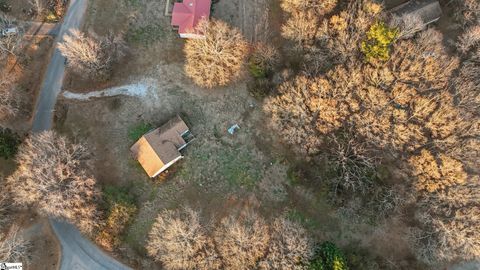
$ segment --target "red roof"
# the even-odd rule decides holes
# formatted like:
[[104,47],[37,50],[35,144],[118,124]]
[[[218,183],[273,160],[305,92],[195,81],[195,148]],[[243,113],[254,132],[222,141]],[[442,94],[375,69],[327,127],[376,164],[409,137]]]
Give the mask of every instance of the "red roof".
[[211,0],[185,0],[179,3],[174,3],[174,9],[173,7],[171,26],[179,26],[178,32],[181,34],[194,32],[195,28],[199,22],[203,18],[209,18],[211,5]]

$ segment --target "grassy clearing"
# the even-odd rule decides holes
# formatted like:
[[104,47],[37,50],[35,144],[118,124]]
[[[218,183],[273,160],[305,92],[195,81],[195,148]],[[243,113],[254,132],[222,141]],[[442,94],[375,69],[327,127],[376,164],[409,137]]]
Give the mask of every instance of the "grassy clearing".
[[302,224],[305,228],[315,230],[313,229],[318,229],[320,226],[319,222],[309,217],[304,213],[296,209],[292,209],[287,212],[287,218],[291,220],[292,221]]
[[144,246],[145,244],[145,239],[153,224],[155,219],[151,217],[147,219],[136,219],[134,224],[129,228],[124,240],[126,244],[140,254],[146,255],[146,251]]
[[103,189],[103,198],[105,203],[104,207],[107,215],[106,222],[103,227],[97,235],[95,240],[101,246],[110,251],[119,246],[122,242],[125,236],[125,230],[132,221],[137,211],[136,201],[134,196],[131,193],[129,187],[106,186]]
[[240,146],[233,146],[213,143],[206,143],[191,149],[186,156],[184,164],[179,172],[179,176],[184,180],[193,182],[204,188],[217,190],[226,184],[226,188],[234,188],[239,187],[251,190],[261,178],[262,174],[262,167],[263,162],[257,158],[251,150]]
[[159,24],[154,24],[141,27],[130,29],[127,34],[127,41],[133,43],[141,44],[146,46],[158,41],[166,37],[166,32],[163,26]]
[[143,122],[135,125],[128,129],[128,136],[131,141],[136,141],[142,137],[142,136],[153,128],[152,124]]
[[140,0],[124,0],[125,3],[129,6],[136,7],[140,6],[141,2],[140,4]]

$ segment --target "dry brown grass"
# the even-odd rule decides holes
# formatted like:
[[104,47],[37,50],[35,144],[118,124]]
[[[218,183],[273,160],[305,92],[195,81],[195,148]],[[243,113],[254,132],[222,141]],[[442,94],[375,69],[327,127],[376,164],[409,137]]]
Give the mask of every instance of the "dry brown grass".
[[14,174],[7,178],[7,183],[15,204],[26,207],[30,206],[43,215],[64,219],[76,225],[83,232],[89,234],[99,225],[99,213],[96,207],[96,202],[100,196],[96,186],[96,181],[84,170],[89,168],[86,163],[90,154],[84,144],[71,143],[67,138],[52,131],[47,131],[31,135],[19,147],[16,159],[18,167]]
[[248,46],[246,42],[238,29],[229,26],[224,22],[217,20],[208,21],[204,20],[197,26],[197,30],[204,34],[206,38],[200,39],[187,39],[184,50],[186,57],[185,72],[197,85],[207,88],[212,88],[218,86],[224,86],[237,79],[241,74],[248,51]]

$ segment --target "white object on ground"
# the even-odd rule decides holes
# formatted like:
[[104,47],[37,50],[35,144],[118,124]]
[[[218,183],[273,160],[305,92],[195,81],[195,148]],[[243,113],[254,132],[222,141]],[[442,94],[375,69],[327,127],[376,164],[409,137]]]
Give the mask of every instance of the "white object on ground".
[[238,128],[239,130],[240,128],[238,124],[235,124],[231,126],[228,130],[228,131],[232,136]]
[[7,28],[2,30],[1,33],[2,36],[5,37],[16,35],[18,32],[18,28],[13,26],[11,26]]
[[63,92],[63,96],[68,99],[83,100],[88,100],[92,98],[107,97],[121,95],[133,96],[138,97],[143,97],[147,96],[149,89],[149,85],[141,83],[132,84],[116,87],[106,89],[87,93],[76,93],[68,91]]

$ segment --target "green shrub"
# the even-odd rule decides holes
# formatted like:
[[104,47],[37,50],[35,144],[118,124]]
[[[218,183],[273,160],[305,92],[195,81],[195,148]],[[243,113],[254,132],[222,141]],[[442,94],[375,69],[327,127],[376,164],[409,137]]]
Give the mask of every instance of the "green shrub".
[[0,11],[5,12],[10,12],[11,10],[11,5],[6,2],[8,1],[4,0],[0,0]]
[[49,12],[45,13],[44,21],[48,23],[54,23],[59,22],[60,18],[56,15],[54,11],[47,11]]
[[310,263],[309,269],[313,270],[348,270],[347,262],[344,255],[341,250],[336,247],[332,242],[326,241],[316,248],[315,253],[314,259]]
[[0,128],[0,157],[7,159],[11,158],[16,154],[19,143],[20,145],[20,140],[18,136],[8,128]]
[[367,32],[367,40],[362,42],[361,47],[362,52],[364,53],[368,61],[375,60],[380,60],[385,61],[389,59],[390,53],[390,46],[396,39],[398,35],[398,29],[388,27],[382,22],[378,22],[373,24]]
[[109,186],[105,186],[103,189],[103,198],[106,204],[107,208],[117,203],[124,204],[135,204],[135,197],[129,192],[130,188],[126,187]]
[[267,77],[267,71],[266,67],[254,60],[256,59],[252,58],[249,61],[248,66],[250,74],[255,78],[263,78]]
[[121,243],[123,233],[137,211],[137,208],[135,204],[135,198],[129,193],[129,189],[125,187],[107,186],[103,190],[103,197],[106,205],[105,206],[107,214],[105,222],[102,228],[98,233],[95,239],[97,243],[107,250],[111,251],[116,247],[118,247]]
[[153,128],[153,126],[149,123],[142,122],[130,128],[128,132],[128,136],[132,141],[136,141],[142,137],[142,136]]
[[249,82],[247,86],[249,92],[254,98],[258,99],[262,99],[267,96],[268,96],[271,91],[273,87],[272,84],[268,79],[264,78],[258,78],[253,81],[254,82]]
[[264,43],[259,43],[255,45],[254,50],[249,59],[248,64],[248,68],[251,75],[255,78],[265,78],[269,76],[272,72],[278,60],[278,53],[276,49],[272,46]]

